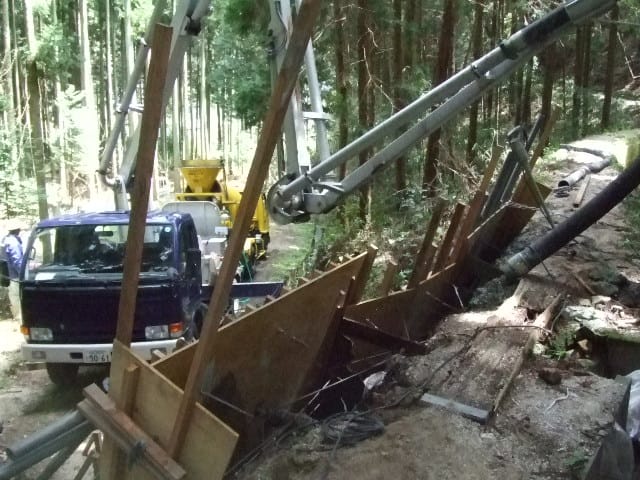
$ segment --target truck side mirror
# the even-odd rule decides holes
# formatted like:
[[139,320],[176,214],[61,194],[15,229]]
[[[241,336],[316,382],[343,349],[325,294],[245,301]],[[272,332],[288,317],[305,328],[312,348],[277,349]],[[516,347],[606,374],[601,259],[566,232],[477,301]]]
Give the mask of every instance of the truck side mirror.
[[201,267],[201,251],[197,248],[191,248],[187,250],[186,261],[186,266],[185,270],[188,276],[190,276],[199,271]]

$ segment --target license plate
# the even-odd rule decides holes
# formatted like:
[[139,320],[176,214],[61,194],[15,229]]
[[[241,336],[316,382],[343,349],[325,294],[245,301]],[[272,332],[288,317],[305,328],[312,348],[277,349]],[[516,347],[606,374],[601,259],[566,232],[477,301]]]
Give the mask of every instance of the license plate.
[[83,352],[83,361],[86,363],[107,363],[111,362],[111,351],[91,351],[89,352]]

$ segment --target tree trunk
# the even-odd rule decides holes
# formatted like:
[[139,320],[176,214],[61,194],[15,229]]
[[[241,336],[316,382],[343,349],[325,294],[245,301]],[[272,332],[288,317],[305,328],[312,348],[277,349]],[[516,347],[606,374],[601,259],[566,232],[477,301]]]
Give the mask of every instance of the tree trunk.
[[[480,101],[473,103],[470,110],[468,136],[466,152],[466,160],[468,164],[474,164],[476,157],[476,148],[478,129],[478,119],[479,107]],[[474,61],[482,55],[482,33],[483,25],[484,5],[482,1],[477,0],[474,9],[474,19],[471,43],[472,43],[472,53]]]
[[38,197],[38,208],[40,221],[49,217],[48,212],[45,165],[49,162],[45,162],[45,153],[42,128],[41,103],[39,84],[39,74],[35,60],[31,60],[28,65],[28,79],[29,107],[31,123],[30,128],[31,151],[35,174]]
[[[437,62],[434,74],[434,86],[439,84],[446,80],[449,75],[449,71],[452,61],[455,38],[454,32],[456,21],[456,0],[444,0],[444,5],[439,39],[438,44],[438,55]],[[423,189],[428,197],[432,197],[436,195],[436,184],[437,170],[440,148],[441,128],[430,136],[428,142],[424,165],[423,180]]]
[[611,118],[611,106],[613,93],[614,79],[614,73],[616,62],[617,40],[617,23],[619,16],[619,9],[617,3],[610,12],[610,20],[607,53],[606,69],[604,79],[604,97],[602,111],[601,128],[607,130],[610,126]]
[[11,165],[17,167],[19,159],[18,159],[16,127],[16,111],[14,101],[14,84],[12,75],[13,51],[12,47],[10,18],[8,0],[2,0],[2,26],[4,46],[2,66],[4,74],[3,81],[4,96],[6,100],[7,104],[5,108],[6,122],[6,128],[8,132],[8,139],[10,147],[10,157]]
[[[403,90],[403,71],[405,63],[403,60],[411,57],[411,54],[406,54],[403,50],[403,42],[402,27],[403,23],[402,16],[402,0],[393,0],[394,21],[393,26],[393,59],[392,71],[393,93],[394,98],[393,109],[394,114],[406,106],[405,98],[406,96]],[[396,176],[395,187],[396,191],[402,191],[406,189],[406,158],[404,155],[396,160]],[[407,43],[407,51],[413,48],[411,43]]]
[[[357,4],[358,8],[357,23],[356,31],[357,29],[358,77],[358,113],[359,129],[361,134],[367,130],[368,122],[370,117],[368,112],[369,104],[368,97],[370,77],[369,76],[369,56],[371,53],[370,33],[367,28],[368,6],[366,0],[358,0]],[[367,207],[369,203],[370,193],[370,186],[361,187],[359,203],[359,217],[363,224],[366,224],[368,215]],[[359,158],[359,164],[362,165],[369,158],[370,152],[370,148],[360,153]]]
[[89,40],[88,9],[88,0],[79,0],[78,29],[80,33],[81,65],[81,89],[84,95],[84,121],[81,126],[82,130],[81,147],[83,151],[83,168],[87,181],[87,195],[90,200],[97,191],[95,171],[98,164],[95,160],[99,151],[96,103],[93,82],[92,71],[91,52]]
[[[336,80],[337,102],[338,128],[338,149],[340,149],[348,143],[349,135],[349,129],[348,125],[349,119],[348,96],[347,71],[345,56],[346,48],[344,22],[347,20],[343,10],[342,0],[334,0],[333,5],[333,14],[335,26],[334,30],[335,34],[335,45],[334,43]],[[345,227],[349,224],[345,214],[344,208],[341,204],[338,208],[338,218],[341,224]],[[341,181],[346,175],[347,171],[347,161],[340,165],[338,174]]]
[[578,27],[576,31],[575,48],[574,77],[574,86],[572,98],[571,126],[572,130],[572,134],[574,138],[578,138],[580,129],[581,107],[582,93],[581,93],[583,73],[584,47],[584,27]]
[[526,68],[524,75],[524,84],[522,98],[521,102],[522,106],[521,122],[527,125],[532,125],[531,93],[532,88],[533,66],[533,59],[527,63]]
[[591,54],[591,42],[593,26],[593,23],[589,23],[584,26],[584,54],[582,80],[582,123],[581,134],[583,137],[587,135],[589,130],[590,97],[589,86],[590,86]]
[[27,67],[27,84],[29,115],[30,123],[29,127],[31,144],[32,161],[35,172],[38,200],[39,215],[41,220],[48,218],[48,212],[45,169],[45,154],[42,124],[41,97],[39,83],[39,72],[37,66],[36,58],[38,47],[35,34],[33,10],[31,0],[25,0],[25,24],[28,54]]
[[557,45],[555,43],[548,46],[539,58],[541,67],[543,71],[543,86],[541,104],[541,113],[545,119],[545,123],[549,121],[551,115],[552,105],[553,87],[555,79],[556,73],[559,67],[559,63],[563,61],[561,56],[559,54]]

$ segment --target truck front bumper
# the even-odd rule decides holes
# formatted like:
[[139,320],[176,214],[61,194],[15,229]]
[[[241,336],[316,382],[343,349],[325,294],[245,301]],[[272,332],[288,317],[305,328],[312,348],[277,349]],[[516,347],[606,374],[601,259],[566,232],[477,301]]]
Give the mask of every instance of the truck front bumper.
[[[101,364],[110,362],[113,346],[111,343],[101,344],[36,344],[24,343],[21,347],[23,358],[28,362],[65,363],[90,364]],[[155,349],[166,354],[170,353],[175,349],[176,339],[154,341],[136,342],[131,344],[131,348],[135,354],[146,360],[152,359],[152,353]]]

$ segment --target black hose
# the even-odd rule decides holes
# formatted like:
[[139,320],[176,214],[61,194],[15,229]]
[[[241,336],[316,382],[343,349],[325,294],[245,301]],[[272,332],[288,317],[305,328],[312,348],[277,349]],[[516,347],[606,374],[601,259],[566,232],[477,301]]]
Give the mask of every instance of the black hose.
[[634,160],[632,164],[597,195],[571,216],[552,230],[512,257],[502,266],[502,270],[507,277],[516,278],[524,275],[551,255],[557,251],[600,219],[618,204],[640,184],[640,156]]

